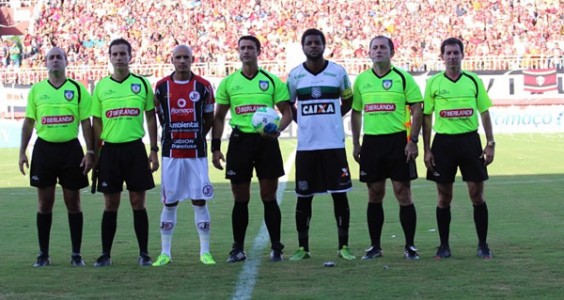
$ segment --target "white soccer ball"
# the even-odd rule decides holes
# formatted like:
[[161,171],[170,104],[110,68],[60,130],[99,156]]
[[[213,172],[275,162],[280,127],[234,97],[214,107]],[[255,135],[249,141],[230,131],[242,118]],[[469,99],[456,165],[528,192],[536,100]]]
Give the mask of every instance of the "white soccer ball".
[[252,119],[252,125],[257,133],[264,134],[273,133],[277,131],[279,127],[280,123],[280,117],[274,108],[267,107],[261,107],[254,112]]

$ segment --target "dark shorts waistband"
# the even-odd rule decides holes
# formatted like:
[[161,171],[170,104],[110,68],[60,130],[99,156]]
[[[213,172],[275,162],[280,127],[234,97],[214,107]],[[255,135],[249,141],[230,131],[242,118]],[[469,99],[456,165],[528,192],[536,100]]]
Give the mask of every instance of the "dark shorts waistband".
[[466,137],[474,135],[478,134],[477,133],[477,131],[473,131],[469,132],[456,134],[452,134],[436,133],[435,136],[448,137],[446,138],[450,137],[454,138],[459,137]]
[[129,142],[117,143],[112,143],[104,141],[104,146],[115,147],[126,146],[130,146],[130,145],[142,143],[142,139],[138,139]]
[[72,139],[68,141],[62,142],[53,142],[47,141],[39,137],[38,137],[36,141],[36,143],[42,143],[52,145],[64,145],[73,144],[77,142],[78,140],[78,138]]

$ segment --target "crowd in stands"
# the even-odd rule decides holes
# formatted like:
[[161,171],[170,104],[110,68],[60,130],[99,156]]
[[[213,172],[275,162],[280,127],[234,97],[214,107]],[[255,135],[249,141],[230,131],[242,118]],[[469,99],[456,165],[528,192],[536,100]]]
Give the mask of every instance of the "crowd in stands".
[[2,65],[17,65],[21,68],[40,68],[44,66],[44,53],[54,45],[66,49],[70,66],[108,66],[107,46],[112,39],[124,37],[134,45],[133,64],[168,64],[172,47],[178,43],[189,43],[194,49],[196,62],[238,61],[236,43],[240,35],[251,34],[258,36],[263,43],[263,50],[259,60],[285,62],[289,48],[299,45],[301,33],[307,28],[316,27],[324,31],[327,37],[327,57],[334,60],[367,59],[367,44],[374,35],[384,34],[392,38],[397,49],[394,61],[408,61],[410,70],[422,69],[425,61],[438,59],[440,40],[453,36],[461,38],[466,44],[466,57],[492,58],[513,56],[521,59],[529,56],[544,57],[547,63],[562,68],[564,41],[564,0],[418,0],[399,1],[391,0],[248,0],[186,1],[164,0],[157,1],[123,0],[48,0],[36,2],[40,7],[28,33],[21,38],[21,47],[18,52],[10,41],[2,41],[0,52]]

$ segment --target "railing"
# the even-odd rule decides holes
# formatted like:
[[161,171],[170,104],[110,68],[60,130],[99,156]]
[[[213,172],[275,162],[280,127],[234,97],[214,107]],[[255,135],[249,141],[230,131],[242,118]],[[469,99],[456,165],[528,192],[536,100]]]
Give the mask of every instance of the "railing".
[[[463,69],[475,71],[486,70],[496,70],[539,69],[553,67],[549,62],[548,58],[534,57],[521,58],[514,56],[493,58],[483,57],[474,57],[466,58],[463,62]],[[0,68],[0,81],[4,84],[21,84],[26,85],[34,83],[47,78],[47,71],[43,68],[25,68],[15,69],[11,67]],[[240,62],[228,62],[222,63],[209,62],[205,63],[193,63],[192,68],[193,72],[205,77],[223,77],[240,68]],[[96,81],[105,76],[109,75],[110,71],[107,65],[85,66],[68,66],[67,71],[67,76],[81,81]],[[393,64],[410,72],[422,72],[442,70],[444,65],[442,61],[438,59],[418,62],[403,60],[394,60]],[[173,68],[171,64],[161,64],[143,65],[131,64],[131,71],[149,77],[160,78],[172,72]],[[366,59],[333,60],[344,66],[350,75],[356,75],[371,67],[371,62]],[[288,66],[284,63],[273,61],[258,61],[261,67],[281,77],[285,77],[293,66]]]

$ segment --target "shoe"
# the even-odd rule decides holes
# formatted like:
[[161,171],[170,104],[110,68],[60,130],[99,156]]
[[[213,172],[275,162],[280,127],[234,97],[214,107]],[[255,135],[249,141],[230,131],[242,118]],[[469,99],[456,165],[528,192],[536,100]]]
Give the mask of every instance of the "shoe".
[[373,246],[371,246],[371,247],[367,249],[365,254],[362,258],[362,260],[365,260],[378,258],[383,256],[382,250]]
[[36,262],[33,265],[33,267],[41,267],[46,266],[50,264],[49,256],[47,254],[41,253],[40,253],[37,258]]
[[96,267],[107,267],[112,265],[112,261],[110,255],[108,254],[102,254],[95,262],[93,266]]
[[451,251],[449,247],[449,245],[445,245],[441,244],[438,248],[438,249],[434,258],[436,259],[440,259],[449,258],[451,255]]
[[405,258],[408,260],[417,260],[420,258],[415,247],[416,246],[410,245],[412,246],[406,246],[404,251],[405,255]]
[[139,255],[138,262],[139,266],[152,266],[152,261],[150,257],[147,253],[141,252],[140,257]]
[[232,249],[232,250],[229,254],[229,256],[227,260],[228,263],[232,263],[239,262],[246,260],[246,256],[244,251],[241,249]]
[[212,265],[216,264],[216,263],[212,256],[209,252],[207,252],[200,255],[200,260],[203,264],[208,265]]
[[357,258],[351,254],[349,249],[348,246],[344,245],[338,252],[338,257],[348,260],[354,260]]
[[151,265],[156,267],[159,266],[163,266],[168,264],[171,263],[172,260],[170,256],[164,253],[163,253],[159,255],[157,259],[157,260]]
[[488,244],[483,244],[485,245],[478,246],[477,255],[479,257],[485,259],[492,259],[493,257],[493,252],[489,249]]
[[310,258],[310,252],[307,251],[303,248],[305,247],[299,247],[294,254],[294,255],[289,258],[290,261],[297,261]]
[[282,250],[278,250],[272,249],[270,255],[270,261],[275,262],[280,262],[284,260],[283,255],[283,254]]
[[71,256],[71,262],[72,266],[78,267],[82,267],[85,266],[85,263],[80,254],[81,253],[75,253],[73,252]]

